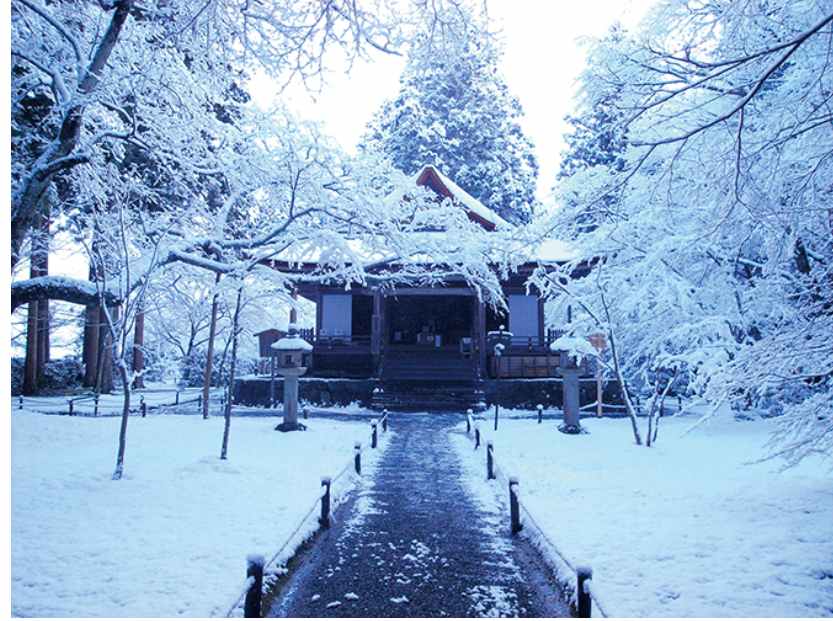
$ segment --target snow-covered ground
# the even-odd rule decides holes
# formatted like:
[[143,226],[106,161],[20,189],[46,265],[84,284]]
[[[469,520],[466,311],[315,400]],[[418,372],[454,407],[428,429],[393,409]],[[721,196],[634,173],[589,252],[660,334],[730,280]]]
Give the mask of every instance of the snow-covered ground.
[[[774,421],[735,421],[731,416],[714,418],[686,434],[696,417],[664,418],[656,447],[649,449],[633,445],[628,420],[583,419],[588,435],[567,436],[558,432],[552,419],[539,426],[534,419],[502,419],[496,433],[489,412],[480,425],[484,443],[494,440],[496,461],[505,474],[519,476],[522,502],[547,536],[571,563],[592,565],[595,588],[610,614],[629,617],[833,616],[833,475],[828,464],[810,460],[791,470],[781,471],[778,462],[753,463],[764,457]],[[485,483],[485,450],[474,451],[470,440],[456,443],[465,459],[476,463],[472,485],[476,491],[489,484],[500,497],[507,495],[502,482]],[[535,527],[527,521],[525,532],[535,539]]]
[[[152,416],[130,419],[124,480],[114,482],[110,478],[114,466],[119,419],[47,416],[24,409],[12,413],[12,612],[21,616],[224,616],[244,585],[246,554],[262,553],[268,560],[289,537],[320,494],[320,476],[336,474],[352,462],[354,441],[363,442],[363,473],[368,474],[381,451],[370,451],[370,429],[366,422],[310,419],[307,432],[286,434],[273,431],[277,418],[241,418],[232,420],[228,461],[218,460],[224,420],[218,416],[205,421],[196,416]],[[300,540],[315,527],[315,511],[283,556],[288,556]],[[333,487],[338,494],[353,484],[350,470]]]

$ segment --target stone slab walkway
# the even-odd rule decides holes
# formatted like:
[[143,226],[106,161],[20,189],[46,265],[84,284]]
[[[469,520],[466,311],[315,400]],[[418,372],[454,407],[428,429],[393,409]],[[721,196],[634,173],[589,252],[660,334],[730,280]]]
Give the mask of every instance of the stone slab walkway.
[[568,616],[568,611],[540,560],[526,543],[510,537],[506,517],[486,514],[469,495],[463,480],[463,466],[449,439],[450,427],[460,424],[460,416],[395,414],[391,418],[392,437],[371,481],[366,482],[357,496],[340,512],[344,517],[319,540],[285,586],[267,616],[310,617],[536,617]]

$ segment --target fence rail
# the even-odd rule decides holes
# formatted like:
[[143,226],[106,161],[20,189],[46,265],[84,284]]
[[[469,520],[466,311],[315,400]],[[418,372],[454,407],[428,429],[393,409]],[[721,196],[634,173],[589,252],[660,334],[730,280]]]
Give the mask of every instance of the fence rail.
[[[318,527],[305,537],[304,541],[319,531],[330,527],[333,520],[332,491],[333,485],[353,469],[356,476],[361,476],[361,443],[357,442],[354,446],[354,454],[334,477],[325,476],[321,477],[321,487],[317,492],[311,505],[290,535],[286,538],[278,549],[270,558],[268,562],[264,562],[264,557],[259,554],[251,554],[246,557],[246,579],[240,593],[225,615],[231,618],[243,603],[243,615],[248,618],[262,618],[263,577],[274,564],[277,569],[281,556],[298,536],[320,507]],[[379,421],[371,419],[371,448],[378,448],[378,427],[380,422],[384,433],[388,430],[388,411],[384,410]]]
[[[608,608],[603,603],[592,580],[592,568],[575,564],[565,555],[540,526],[532,513],[522,500],[519,478],[512,476],[508,476],[499,465],[495,455],[494,440],[488,440],[486,446],[486,481],[496,480],[508,489],[510,517],[510,530],[513,535],[520,533],[528,523],[531,526],[540,542],[549,549],[556,566],[556,572],[563,581],[570,583],[575,579],[575,602],[577,617],[588,618],[592,616],[592,603],[595,603],[596,609],[602,617],[609,617]],[[475,450],[479,450],[480,440],[479,421],[474,417],[472,411],[468,410],[466,414],[466,435],[472,438]],[[495,419],[497,428],[498,414],[496,410]]]

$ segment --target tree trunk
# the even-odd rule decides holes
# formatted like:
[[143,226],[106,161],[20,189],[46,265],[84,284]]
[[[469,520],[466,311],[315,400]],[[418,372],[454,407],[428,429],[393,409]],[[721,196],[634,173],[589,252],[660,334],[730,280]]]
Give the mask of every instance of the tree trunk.
[[[113,375],[113,344],[112,335],[105,317],[100,322],[99,347],[99,374],[96,392],[108,394],[112,392],[114,388]],[[114,326],[118,323],[119,317],[119,306],[112,306],[109,311]]]
[[220,280],[220,274],[218,273],[215,279],[215,292],[212,301],[211,315],[206,364],[203,388],[203,400],[202,404],[203,410],[203,419],[208,419],[209,411],[209,402],[214,350],[214,344],[216,332],[219,294],[216,290]]
[[220,459],[223,460],[227,459],[227,454],[230,428],[230,424],[233,396],[233,392],[237,354],[239,316],[240,312],[242,293],[242,288],[239,288],[237,295],[235,310],[232,325],[232,349],[228,384],[227,397],[224,416],[225,416],[223,440],[222,445]]
[[38,319],[38,302],[35,301],[28,304],[27,317],[27,334],[24,373],[23,389],[23,394],[30,395],[36,394],[38,389],[38,341],[37,337]]
[[134,376],[133,385],[133,389],[144,388],[143,372],[144,368],[144,354],[143,350],[144,338],[144,326],[145,314],[143,309],[139,308],[136,313],[134,330],[134,334],[132,358],[132,369]]
[[92,305],[87,305],[85,313],[85,320],[83,344],[83,357],[85,368],[85,373],[83,382],[84,386],[93,387],[97,385],[98,354],[99,346],[99,307]]
[[[126,438],[131,398],[131,388],[129,378],[127,372],[125,360],[120,360],[118,366],[120,376],[122,381],[123,401],[122,413],[119,437],[119,443],[115,470],[112,476],[112,480],[120,480],[123,474],[126,445]],[[112,340],[112,333],[110,337]]]
[[[48,201],[43,199],[45,213],[41,214],[39,225],[32,237],[32,246],[30,276],[35,277],[48,276],[49,236],[49,217],[48,212],[49,208]],[[50,358],[50,339],[49,302],[48,298],[42,298],[37,301],[37,375],[39,384],[44,377],[46,365]]]

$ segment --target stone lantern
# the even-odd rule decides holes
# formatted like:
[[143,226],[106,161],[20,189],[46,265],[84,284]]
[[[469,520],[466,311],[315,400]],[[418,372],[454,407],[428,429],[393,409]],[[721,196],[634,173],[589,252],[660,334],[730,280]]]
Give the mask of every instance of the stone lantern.
[[568,434],[578,434],[584,432],[580,424],[580,396],[579,377],[587,370],[584,361],[588,356],[595,355],[595,350],[587,340],[579,338],[562,336],[551,344],[550,350],[559,354],[559,371],[563,379],[563,410],[564,420],[558,430]]
[[283,421],[275,429],[284,432],[305,429],[304,425],[298,423],[298,378],[306,372],[311,363],[312,345],[299,336],[298,327],[294,324],[289,324],[288,334],[274,343],[271,347],[275,353],[277,372],[284,376],[284,412]]

